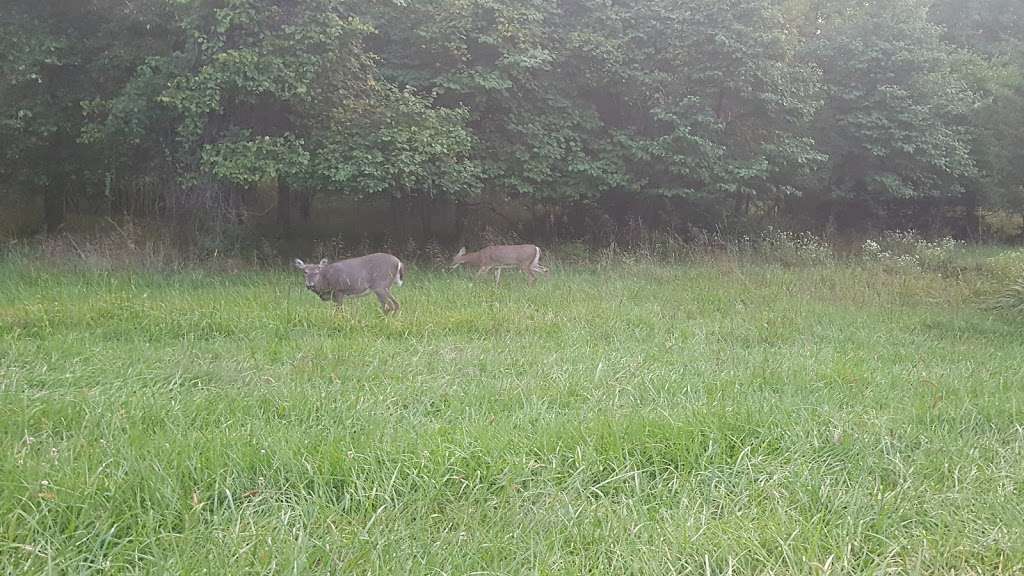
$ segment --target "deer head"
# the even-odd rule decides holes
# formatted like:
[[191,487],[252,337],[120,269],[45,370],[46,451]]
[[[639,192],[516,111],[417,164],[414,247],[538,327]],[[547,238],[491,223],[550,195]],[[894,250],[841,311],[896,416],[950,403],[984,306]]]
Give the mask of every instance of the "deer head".
[[451,269],[453,269],[457,267],[465,262],[466,248],[462,247],[454,257],[453,257]]
[[295,267],[301,270],[305,275],[305,284],[308,289],[315,291],[317,285],[319,281],[321,272],[323,268],[329,261],[325,258],[317,264],[306,264],[300,259],[295,259],[294,262]]

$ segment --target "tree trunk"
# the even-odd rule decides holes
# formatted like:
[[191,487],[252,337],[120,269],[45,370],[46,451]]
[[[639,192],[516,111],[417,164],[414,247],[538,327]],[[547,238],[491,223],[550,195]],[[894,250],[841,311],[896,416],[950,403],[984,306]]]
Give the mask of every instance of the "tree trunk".
[[828,204],[828,215],[824,235],[826,237],[833,237],[838,229],[838,208],[836,199],[831,199]]
[[277,216],[282,235],[287,238],[292,236],[293,229],[292,222],[292,191],[287,179],[279,176],[278,181]]
[[621,233],[630,223],[630,218],[632,214],[629,196],[623,192],[620,191],[608,192],[603,199],[605,214],[610,218],[617,228],[616,234]]
[[742,220],[745,215],[745,199],[743,194],[737,193],[734,198],[733,215],[737,220]]
[[310,224],[311,220],[312,205],[313,195],[308,190],[301,193],[299,204],[300,204],[300,213],[303,224]]
[[246,224],[247,213],[245,205],[245,199],[252,196],[252,190],[248,188],[244,189],[233,187],[231,191],[232,197],[232,214],[233,222],[239,226]]
[[63,182],[49,183],[44,190],[44,220],[47,234],[55,234],[65,222],[66,213],[65,208],[65,192]]
[[964,198],[965,208],[967,212],[965,225],[968,238],[972,240],[976,240],[980,237],[981,225],[980,216],[978,210],[979,206],[978,195],[975,189],[971,188],[966,190]]
[[466,205],[460,201],[456,201],[455,210],[455,219],[454,240],[458,243],[464,243],[465,237]]
[[402,227],[402,217],[401,212],[402,202],[402,198],[392,196],[390,201],[391,205],[392,225],[392,238],[397,241],[397,240],[404,239],[404,231]]
[[419,210],[421,234],[421,242],[425,243],[430,239],[431,231],[431,215],[430,213],[433,208],[433,203],[429,197],[421,193],[419,196]]

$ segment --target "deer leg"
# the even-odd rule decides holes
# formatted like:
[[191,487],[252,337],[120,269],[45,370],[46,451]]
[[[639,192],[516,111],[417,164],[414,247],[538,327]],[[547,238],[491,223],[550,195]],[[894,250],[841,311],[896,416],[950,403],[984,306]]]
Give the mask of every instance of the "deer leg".
[[374,292],[378,299],[382,307],[384,313],[387,313],[391,311],[391,305],[390,301],[389,296],[386,290],[375,290]]
[[488,271],[489,271],[490,267],[482,266],[480,267],[479,267],[475,276],[475,278],[477,278],[484,273]]
[[531,267],[529,265],[520,267],[521,271],[527,276],[529,286],[533,285],[535,281],[535,276]]
[[389,300],[391,304],[391,310],[396,313],[400,310],[400,306],[398,302],[391,293],[389,289],[385,290],[386,295]]
[[499,267],[495,269],[495,273],[496,285],[497,287],[500,283],[500,279],[502,267]]
[[340,309],[342,306],[344,296],[339,292],[334,292],[330,294],[330,298]]

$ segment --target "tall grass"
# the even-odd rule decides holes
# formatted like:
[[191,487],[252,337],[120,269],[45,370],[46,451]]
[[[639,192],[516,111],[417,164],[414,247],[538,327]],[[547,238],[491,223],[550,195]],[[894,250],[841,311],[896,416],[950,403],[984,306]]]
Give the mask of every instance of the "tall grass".
[[414,267],[395,294],[404,307],[398,316],[383,317],[372,299],[353,300],[340,311],[304,292],[300,276],[286,271],[90,271],[13,258],[0,264],[0,569],[11,574],[75,573],[772,574],[1018,574],[1024,572],[1024,339],[1019,321],[977,306],[984,284],[961,274],[888,267],[873,261],[767,259],[733,251],[669,264],[633,255],[565,267],[552,258],[552,275],[529,290],[520,276],[505,274],[501,285]]

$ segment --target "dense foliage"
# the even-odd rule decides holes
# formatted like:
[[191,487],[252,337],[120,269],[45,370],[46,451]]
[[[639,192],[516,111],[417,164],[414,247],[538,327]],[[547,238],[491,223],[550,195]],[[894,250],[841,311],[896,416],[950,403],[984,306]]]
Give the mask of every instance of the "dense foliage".
[[600,223],[669,227],[726,226],[769,214],[818,228],[942,226],[964,234],[977,234],[977,212],[985,207],[1024,215],[1024,7],[1016,1],[919,0],[655,0],[639,3],[616,0],[294,0],[140,0],[135,2],[15,0],[0,18],[0,194],[39,202],[48,229],[58,229],[68,210],[102,215],[143,213],[184,222],[245,222],[258,190],[273,190],[280,231],[291,234],[296,216],[307,221],[317,199],[344,199],[423,217],[454,206],[459,223],[471,206],[519,214],[497,223],[536,234],[584,236]]

